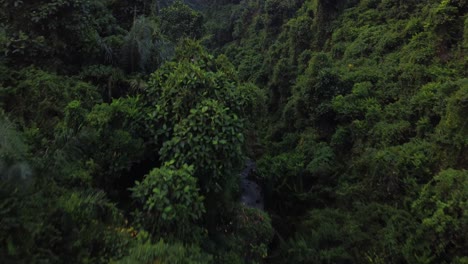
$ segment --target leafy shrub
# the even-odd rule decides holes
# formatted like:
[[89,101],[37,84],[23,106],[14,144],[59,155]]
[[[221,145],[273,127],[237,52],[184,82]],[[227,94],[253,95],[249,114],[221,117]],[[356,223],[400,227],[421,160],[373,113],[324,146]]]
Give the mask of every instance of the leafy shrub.
[[238,168],[242,161],[242,144],[244,139],[241,120],[234,114],[214,100],[205,100],[199,104],[196,108],[190,110],[190,114],[178,124],[174,127],[174,135],[171,139],[165,143],[160,152],[162,160],[174,160],[176,166],[181,166],[184,164],[191,164],[195,166],[194,176],[199,179],[202,189],[206,191],[214,191],[218,192],[224,189],[229,178],[234,176],[232,173]]
[[194,235],[194,225],[202,216],[205,211],[203,203],[203,196],[199,195],[199,190],[197,186],[197,179],[193,177],[193,168],[186,165],[181,165],[179,169],[170,168],[171,162],[160,168],[154,169],[140,182],[137,181],[135,186],[131,189],[133,198],[142,206],[142,210],[137,212],[138,221],[140,221],[145,228],[151,232],[151,234],[166,237],[175,237],[179,239],[184,239]]
[[80,151],[80,157],[93,163],[91,172],[94,176],[94,183],[98,186],[112,192],[116,191],[119,187],[116,186],[116,179],[120,178],[130,169],[132,165],[140,161],[145,153],[145,148],[143,144],[143,139],[145,135],[145,131],[141,122],[144,111],[138,98],[129,98],[113,100],[110,104],[103,103],[95,105],[91,111],[85,117],[85,121],[76,133],[77,140],[73,143],[81,146],[75,146],[85,151]]

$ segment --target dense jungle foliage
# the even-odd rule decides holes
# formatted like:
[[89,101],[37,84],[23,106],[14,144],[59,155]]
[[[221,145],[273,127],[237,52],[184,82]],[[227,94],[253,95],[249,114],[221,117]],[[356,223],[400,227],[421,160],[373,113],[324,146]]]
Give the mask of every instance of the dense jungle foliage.
[[[228,263],[269,263],[468,264],[468,0],[31,0],[0,0],[0,263]],[[250,178],[261,186],[265,210],[241,204],[240,174],[249,159],[257,164]]]

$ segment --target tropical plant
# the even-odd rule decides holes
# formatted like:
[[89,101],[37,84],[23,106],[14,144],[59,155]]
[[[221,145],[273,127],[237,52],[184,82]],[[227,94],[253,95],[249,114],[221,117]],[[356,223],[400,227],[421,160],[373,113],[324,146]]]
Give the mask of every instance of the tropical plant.
[[193,177],[193,167],[186,165],[180,166],[180,169],[175,169],[171,166],[174,162],[167,163],[161,168],[154,169],[148,174],[147,174],[141,182],[137,181],[135,186],[131,189],[133,198],[142,206],[141,210],[137,211],[137,217],[145,229],[150,231],[154,236],[171,237],[179,239],[186,239],[195,234],[196,224],[201,218],[205,210],[203,203],[203,196],[199,195],[199,190],[197,184],[197,179]]

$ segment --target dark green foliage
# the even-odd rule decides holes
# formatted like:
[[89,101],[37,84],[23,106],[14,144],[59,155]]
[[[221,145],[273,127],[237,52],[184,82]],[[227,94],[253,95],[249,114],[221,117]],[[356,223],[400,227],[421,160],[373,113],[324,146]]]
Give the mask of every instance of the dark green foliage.
[[228,107],[237,113],[241,111],[242,104],[245,104],[249,102],[237,100],[237,96],[241,96],[236,91],[237,77],[235,72],[229,62],[222,57],[216,59],[205,51],[198,43],[186,40],[178,49],[176,55],[177,62],[168,62],[151,76],[149,83],[148,96],[157,101],[149,102],[156,105],[156,115],[163,120],[170,130],[179,121],[189,115],[191,109],[195,108],[200,102],[206,99],[213,99]]
[[174,135],[171,140],[166,142],[160,151],[162,160],[168,160],[173,159],[176,166],[180,167],[183,163],[195,165],[195,175],[200,179],[201,185],[206,191],[212,191],[219,192],[225,188],[228,181],[226,178],[232,177],[231,172],[237,168],[242,160],[242,152],[241,147],[243,142],[242,127],[242,123],[236,115],[230,114],[228,109],[220,105],[215,101],[207,100],[201,102],[196,108],[192,109],[186,119],[181,120],[174,128]]
[[136,182],[136,186],[131,189],[133,198],[142,206],[142,210],[136,215],[145,228],[155,235],[165,237],[171,237],[167,235],[173,235],[178,239],[184,239],[196,234],[195,222],[200,219],[205,211],[203,204],[203,198],[199,193],[197,185],[197,180],[193,176],[193,168],[186,165],[181,166],[178,170],[172,169],[169,162],[162,168],[153,170],[146,176],[142,182]]
[[48,63],[47,68],[54,68],[58,69],[62,67],[75,70],[85,62],[105,54],[106,48],[104,38],[119,31],[114,18],[106,8],[106,1],[61,0],[21,1],[5,0],[0,3],[2,7],[0,18],[7,34],[6,51],[5,55],[17,66],[33,63]]
[[154,112],[150,113],[151,121],[156,123],[150,129],[158,141],[165,141],[160,151],[161,161],[174,161],[177,167],[187,164],[193,165],[195,169],[194,176],[199,179],[203,191],[213,192],[228,191],[227,184],[232,184],[234,177],[233,173],[237,171],[242,162],[243,155],[242,150],[244,139],[243,131],[244,121],[239,115],[247,115],[247,111],[252,109],[259,93],[253,85],[237,87],[237,76],[225,57],[215,58],[207,53],[197,44],[187,40],[178,50],[176,58],[180,61],[167,63],[151,76],[148,97],[157,99],[149,103],[154,107]]
[[[213,258],[226,254],[226,249],[213,242],[224,225],[224,220],[237,204],[238,174],[244,158],[244,133],[257,127],[253,124],[245,127],[245,120],[261,123],[253,111],[264,111],[265,95],[255,85],[240,83],[236,69],[224,55],[213,57],[199,44],[185,38],[202,38],[203,16],[178,0],[174,5],[158,1],[43,1],[2,1],[0,40],[0,105],[1,109],[0,146],[0,256],[5,263],[107,263],[112,260],[121,263],[211,263]],[[272,231],[268,216],[258,213],[266,226],[250,238],[249,247],[237,250],[232,258],[260,259],[266,254]],[[230,240],[240,245],[248,234],[242,231],[242,235]],[[173,43],[180,41],[181,45],[174,53]],[[247,229],[249,224],[245,223],[238,228]],[[205,194],[209,195],[210,201],[203,199]],[[201,4],[190,2],[192,7]]]
[[332,117],[330,101],[333,97],[344,92],[343,86],[340,82],[338,74],[331,67],[331,58],[326,54],[316,54],[310,61],[306,69],[304,74],[299,77],[293,89],[293,95],[285,108],[284,118],[288,123],[299,127],[307,124],[310,119],[314,120],[317,125],[323,120]]
[[407,242],[406,254],[409,262],[416,263],[432,262],[447,263],[451,260],[455,263],[466,261],[466,252],[465,251],[467,243],[465,234],[468,230],[467,216],[468,200],[467,180],[468,176],[466,171],[460,171],[449,169],[441,172],[430,182],[423,187],[418,198],[412,203],[412,210],[418,219],[420,224],[414,234],[412,234]]
[[199,12],[195,11],[186,5],[182,1],[178,0],[171,5],[163,9],[160,14],[161,18],[161,28],[162,32],[168,36],[172,41],[177,41],[182,38],[194,38],[196,39],[201,37],[203,28],[203,16]]
[[234,226],[235,224],[234,232],[237,236],[237,245],[243,245],[244,258],[249,262],[259,262],[268,255],[268,245],[270,244],[273,237],[273,230],[269,216],[264,212],[251,208],[241,207],[236,218],[234,220]]
[[121,56],[121,63],[124,69],[130,73],[139,72],[147,74],[153,72],[162,60],[162,59],[159,53],[161,50],[157,43],[161,41],[162,37],[157,34],[157,26],[155,22],[145,17],[140,17],[135,20],[128,34],[124,38],[120,54]]
[[[466,115],[468,114],[468,107],[467,103],[468,95],[468,83],[467,79],[462,79],[459,83],[460,90],[459,90],[450,97],[449,97],[447,101],[447,108],[439,126],[442,133],[447,133],[447,136],[450,137],[450,141],[458,148],[466,147],[468,143],[466,135],[468,134]],[[448,138],[441,137],[441,140],[447,139]]]
[[286,1],[274,0],[266,0],[264,6],[265,12],[267,16],[267,24],[272,30],[276,30],[280,27],[284,20],[292,16],[294,12],[294,7],[295,1],[291,0]]
[[141,16],[151,16],[160,11],[161,5],[171,1],[171,0],[122,0],[118,1],[110,1],[110,7],[115,18],[126,28],[130,28],[135,19]]
[[286,255],[282,256],[283,261],[295,263],[345,263],[350,261],[351,257],[344,244],[349,235],[344,227],[347,217],[339,212],[332,210],[324,211],[311,211],[304,225],[302,232],[298,233],[295,237],[286,242],[284,246],[286,249],[282,251]]
[[110,102],[112,98],[121,96],[128,92],[128,80],[124,79],[126,78],[124,72],[119,68],[115,68],[111,66],[101,65],[92,65],[82,69],[80,76],[81,79],[94,84],[99,88],[102,97],[106,102]]
[[[117,224],[119,218],[116,207],[107,200],[102,192],[75,192],[67,193],[57,196],[61,192],[57,189],[48,188],[53,194],[47,194],[43,192],[33,193],[22,188],[17,185],[10,185],[2,182],[0,186],[2,219],[1,238],[2,249],[0,253],[6,263],[17,263],[42,261],[56,263],[60,263],[72,257],[72,263],[81,263],[85,262],[104,263],[111,257],[121,254],[125,246],[127,238],[113,230],[113,226]],[[49,204],[45,201],[50,201],[51,197],[55,198],[56,202]]]
[[[0,0],[0,258],[2,263],[370,263],[467,264],[468,109],[467,51],[468,39],[467,1],[463,0],[231,0],[96,0]],[[264,210],[249,208],[240,204],[249,192],[261,197]]]
[[[463,54],[466,44],[466,1],[402,1],[373,0],[369,1],[302,1],[295,3],[286,1],[244,2],[231,7],[235,15],[232,42],[218,48],[226,53],[238,68],[242,79],[253,80],[269,94],[268,123],[264,123],[262,131],[265,154],[258,162],[258,175],[264,184],[268,208],[272,211],[274,225],[286,242],[280,243],[271,261],[281,263],[461,263],[467,259],[456,251],[467,242],[447,233],[465,224],[467,216],[443,216],[454,225],[436,234],[430,232],[412,205],[436,179],[450,179],[447,168],[466,169],[466,140],[468,136],[465,121],[466,60]],[[438,196],[436,203],[445,204],[444,198]],[[457,183],[455,190],[464,184]]]
[[226,254],[220,257],[219,262],[228,263],[260,263],[269,255],[268,246],[271,243],[274,233],[270,217],[265,213],[257,209],[241,206],[234,209],[232,213],[232,218],[227,226],[224,227],[227,234],[225,239],[227,243],[226,246],[232,254]]
[[37,154],[45,151],[45,148],[57,140],[54,136],[54,129],[64,117],[64,110],[69,103],[75,100],[82,101],[81,107],[85,109],[90,109],[94,104],[99,103],[101,99],[94,86],[84,82],[78,81],[74,78],[64,77],[49,73],[33,67],[29,67],[18,71],[11,71],[1,84],[2,88],[0,92],[1,104],[2,108],[11,115],[15,117],[15,120],[25,132],[26,139],[35,150]]
[[[144,135],[143,127],[140,121],[143,110],[138,98],[115,99],[111,104],[98,104],[85,116],[82,125],[76,133],[78,138],[77,147],[82,148],[85,160],[92,165],[91,167],[95,183],[102,188],[111,188],[114,182],[129,170],[133,164],[142,160],[145,149],[142,136]],[[74,117],[70,120],[75,120],[79,117]]]
[[173,264],[171,263],[184,264],[207,264],[212,263],[212,256],[205,253],[198,247],[195,245],[185,245],[178,243],[165,243],[162,239],[156,244],[149,242],[146,234],[143,233],[138,235],[137,241],[135,241],[129,251],[129,255],[117,261],[112,261],[109,263],[122,264],[144,263],[145,264],[156,263]]
[[0,159],[2,163],[0,174],[2,177],[6,171],[8,163],[24,160],[27,157],[28,147],[24,142],[24,140],[15,128],[14,124],[5,117],[3,112],[0,112],[0,147],[1,145],[0,154]]
[[[54,122],[62,116],[62,110],[71,100],[83,100],[88,108],[99,102],[100,98],[93,86],[83,82],[80,82],[72,78],[63,77],[43,71],[33,67],[29,67],[17,72],[12,72],[2,83],[2,107],[8,112],[23,120],[25,125],[30,126],[34,124],[42,128],[51,128],[55,124]],[[35,109],[30,108],[31,105],[36,105]]]

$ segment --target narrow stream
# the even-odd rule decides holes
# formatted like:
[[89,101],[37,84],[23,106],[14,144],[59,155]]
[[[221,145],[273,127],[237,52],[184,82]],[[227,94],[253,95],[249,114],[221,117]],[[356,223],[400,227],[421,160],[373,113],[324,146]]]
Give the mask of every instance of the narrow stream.
[[249,207],[255,208],[263,210],[264,208],[264,202],[261,187],[255,182],[250,178],[251,173],[256,169],[256,163],[249,159],[246,163],[245,168],[240,175],[241,179],[241,197],[240,201],[244,204]]

